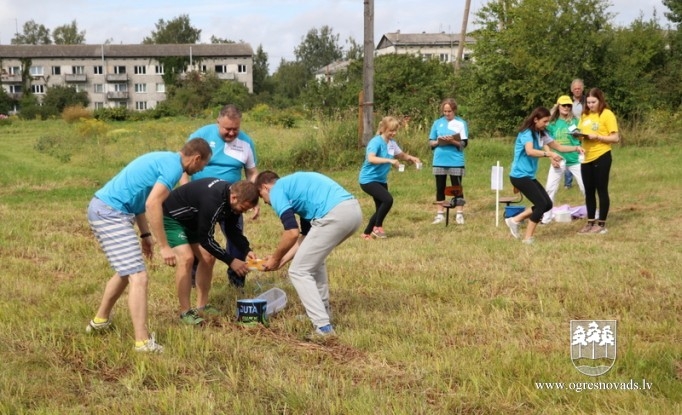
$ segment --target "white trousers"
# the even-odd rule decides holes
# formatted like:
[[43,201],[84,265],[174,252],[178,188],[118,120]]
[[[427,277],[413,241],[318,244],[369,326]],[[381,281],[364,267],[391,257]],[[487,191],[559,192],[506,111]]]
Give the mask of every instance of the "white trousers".
[[[558,167],[557,168],[550,166],[547,180],[545,188],[553,203],[555,200],[555,196],[560,185],[561,180],[563,177],[566,170],[568,170],[573,174],[575,181],[578,185],[581,192],[584,197],[585,190],[581,174],[581,166],[579,163],[570,166]],[[551,208],[549,211],[545,212],[542,219],[542,223],[547,223],[551,222],[553,215]]]

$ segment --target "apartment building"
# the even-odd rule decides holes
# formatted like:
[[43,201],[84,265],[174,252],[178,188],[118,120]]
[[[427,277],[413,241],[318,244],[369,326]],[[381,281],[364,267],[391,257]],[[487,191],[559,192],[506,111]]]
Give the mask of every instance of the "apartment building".
[[67,45],[0,45],[0,83],[7,93],[15,99],[20,99],[29,84],[22,80],[23,64],[29,65],[30,83],[31,92],[40,99],[51,86],[66,85],[88,93],[91,109],[119,107],[125,107],[132,110],[142,110],[151,109],[166,98],[166,86],[163,80],[165,69],[159,59],[165,57],[187,57],[189,64],[184,71],[212,72],[221,79],[240,82],[253,92],[253,51],[250,45],[245,43],[228,44],[203,44]]
[[[405,33],[397,32],[384,34],[380,40],[375,50],[376,56],[388,54],[408,54],[421,56],[426,59],[436,58],[443,62],[454,62],[456,58],[461,36],[460,34],[437,33],[421,33],[415,34]],[[475,44],[475,39],[466,35],[465,39],[463,53],[463,61],[468,60],[472,50],[469,46]]]

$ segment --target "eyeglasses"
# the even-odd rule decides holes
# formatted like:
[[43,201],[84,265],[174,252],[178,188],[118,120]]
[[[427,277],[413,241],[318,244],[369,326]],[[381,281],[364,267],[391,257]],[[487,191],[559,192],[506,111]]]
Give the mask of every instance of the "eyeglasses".
[[561,104],[560,106],[564,108],[572,108],[572,104]]

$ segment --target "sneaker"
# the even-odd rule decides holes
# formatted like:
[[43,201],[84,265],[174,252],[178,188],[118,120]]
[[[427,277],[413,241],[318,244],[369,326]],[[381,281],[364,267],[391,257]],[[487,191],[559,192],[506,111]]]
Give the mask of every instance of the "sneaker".
[[513,218],[507,218],[506,217],[505,222],[509,229],[513,237],[517,239],[520,238],[519,223],[513,221]]
[[181,314],[180,317],[180,321],[185,324],[188,325],[198,325],[202,323],[203,323],[204,319],[199,316],[196,309],[191,309],[186,312]]
[[322,336],[324,337],[329,336],[333,336],[336,334],[331,324],[327,324],[327,325],[321,327],[317,327],[315,330],[314,334],[318,336]]
[[229,284],[236,288],[243,288],[245,285],[245,277],[241,277],[234,272],[231,268],[228,268],[227,273]]
[[371,240],[372,238],[373,237],[369,234],[363,234],[365,233],[361,234],[361,238],[367,240]]
[[605,226],[597,225],[593,225],[589,232],[591,234],[606,234],[608,231],[606,227]]
[[522,240],[522,243],[526,245],[532,245],[534,242],[534,238],[530,238]]
[[379,239],[383,239],[386,238],[386,235],[382,227],[374,227],[372,234],[373,236]]
[[445,219],[444,215],[440,213],[438,213],[435,217],[432,223],[433,224],[437,224],[442,223]]
[[582,227],[578,232],[578,234],[590,234],[591,232],[591,230],[594,226],[596,226],[591,223],[588,223]]
[[112,327],[112,323],[110,318],[106,321],[101,323],[95,323],[94,320],[91,320],[86,328],[86,333],[89,333],[102,332],[106,331]]
[[163,352],[164,347],[156,342],[154,333],[152,333],[149,339],[141,346],[135,346],[134,350],[137,352],[158,353]]
[[197,312],[204,315],[209,316],[218,316],[222,314],[222,312],[218,309],[214,307],[210,304],[206,304],[205,306],[198,308],[197,307]]
[[460,225],[464,224],[464,217],[462,213],[457,213],[456,216],[456,224]]

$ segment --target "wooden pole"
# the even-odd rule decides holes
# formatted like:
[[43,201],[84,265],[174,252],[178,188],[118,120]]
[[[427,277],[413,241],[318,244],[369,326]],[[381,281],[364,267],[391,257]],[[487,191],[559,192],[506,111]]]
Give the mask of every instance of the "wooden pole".
[[463,17],[459,43],[458,47],[457,56],[455,62],[455,71],[459,70],[461,66],[461,62],[463,57],[463,52],[466,41],[466,37],[469,13],[471,0],[466,0],[464,13]]
[[363,90],[361,106],[362,106],[362,123],[363,127],[362,134],[362,144],[366,145],[372,137],[374,132],[373,121],[373,117],[374,109],[373,105],[374,97],[373,93],[374,73],[374,0],[364,0],[364,43],[363,52],[364,56],[363,61]]

